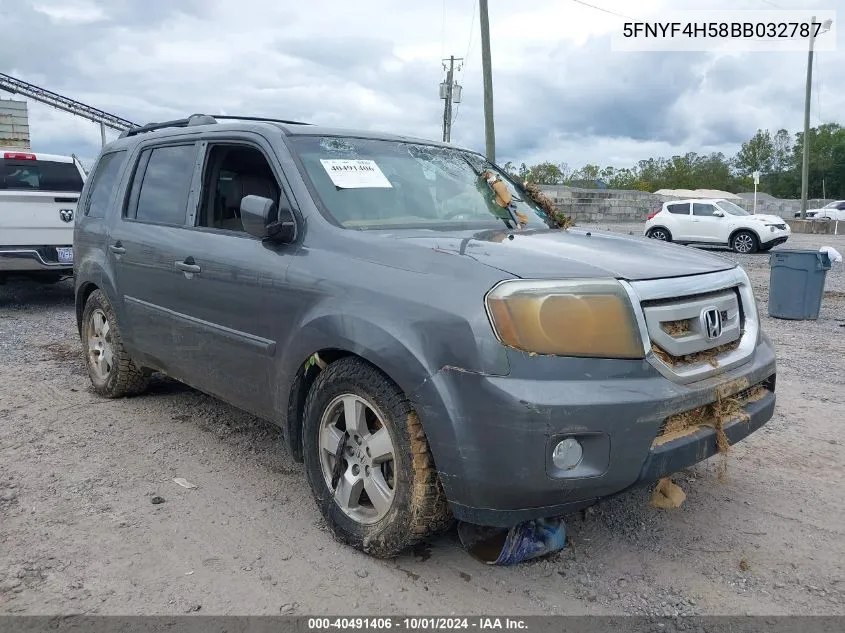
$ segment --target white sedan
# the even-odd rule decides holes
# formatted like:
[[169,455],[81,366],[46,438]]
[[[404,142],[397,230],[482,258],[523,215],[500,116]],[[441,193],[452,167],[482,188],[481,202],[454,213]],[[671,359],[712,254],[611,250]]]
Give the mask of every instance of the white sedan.
[[690,199],[664,203],[660,209],[648,216],[644,234],[650,238],[684,244],[727,246],[739,253],[753,253],[759,250],[767,251],[776,245],[786,242],[791,232],[790,228],[780,216],[759,214],[752,215],[737,205],[725,199]]

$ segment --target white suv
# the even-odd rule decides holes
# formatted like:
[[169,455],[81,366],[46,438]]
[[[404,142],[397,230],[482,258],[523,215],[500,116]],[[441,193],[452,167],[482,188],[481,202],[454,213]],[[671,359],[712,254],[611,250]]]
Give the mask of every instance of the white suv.
[[728,246],[738,253],[753,253],[759,250],[766,251],[779,244],[786,242],[792,230],[780,216],[758,214],[752,215],[737,205],[725,199],[690,199],[664,203],[662,208],[648,216],[644,233],[648,237],[660,240],[688,244]]

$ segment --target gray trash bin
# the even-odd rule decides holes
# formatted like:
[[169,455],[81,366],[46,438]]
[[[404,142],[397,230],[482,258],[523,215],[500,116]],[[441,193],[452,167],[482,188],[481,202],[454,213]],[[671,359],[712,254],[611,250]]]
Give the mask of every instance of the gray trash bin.
[[770,253],[769,315],[774,318],[800,320],[818,320],[823,295],[826,272],[832,267],[828,253],[814,250],[780,250]]

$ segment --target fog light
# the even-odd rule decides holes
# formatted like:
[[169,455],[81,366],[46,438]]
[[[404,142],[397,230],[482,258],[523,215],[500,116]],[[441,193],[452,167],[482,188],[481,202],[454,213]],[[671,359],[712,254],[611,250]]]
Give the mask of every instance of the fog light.
[[583,449],[581,444],[574,438],[567,438],[556,445],[553,452],[552,459],[555,466],[562,470],[571,470],[577,467],[581,462],[583,455]]

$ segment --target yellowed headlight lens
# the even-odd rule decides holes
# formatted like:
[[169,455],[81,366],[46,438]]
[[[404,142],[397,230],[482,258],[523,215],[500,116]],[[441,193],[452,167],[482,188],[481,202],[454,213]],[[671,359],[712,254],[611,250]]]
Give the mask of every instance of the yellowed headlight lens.
[[644,350],[638,326],[627,294],[620,284],[614,280],[554,281],[520,281],[501,283],[488,294],[486,301],[493,327],[499,339],[505,344],[523,351],[549,355],[612,358],[644,358]]

